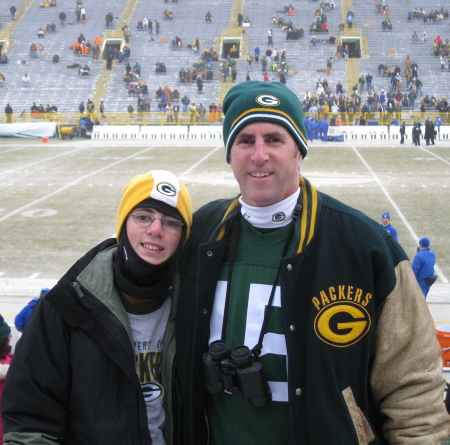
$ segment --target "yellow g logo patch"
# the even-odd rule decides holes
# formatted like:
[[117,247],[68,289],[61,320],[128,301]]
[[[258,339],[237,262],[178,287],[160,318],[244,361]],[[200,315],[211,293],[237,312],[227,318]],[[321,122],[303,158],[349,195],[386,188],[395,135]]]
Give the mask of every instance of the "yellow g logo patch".
[[369,331],[371,324],[371,320],[369,314],[365,308],[352,302],[337,302],[326,306],[317,314],[314,324],[315,333],[321,340],[330,345],[338,347],[346,347],[354,344],[360,340]]

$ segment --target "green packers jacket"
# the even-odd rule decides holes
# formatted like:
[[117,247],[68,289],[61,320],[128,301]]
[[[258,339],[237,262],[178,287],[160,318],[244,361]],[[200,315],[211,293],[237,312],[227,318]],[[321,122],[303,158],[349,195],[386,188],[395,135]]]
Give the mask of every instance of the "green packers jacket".
[[[380,225],[363,214],[324,194],[317,192],[306,179],[300,177],[302,212],[296,224],[295,237],[296,250],[281,258],[279,283],[287,353],[288,395],[291,444],[302,445],[333,444],[357,445],[366,444],[403,444],[411,445],[436,444],[449,434],[449,418],[442,402],[445,385],[439,347],[433,322],[406,255],[400,245]],[[178,381],[181,393],[183,420],[182,438],[187,445],[208,444],[208,417],[205,407],[205,385],[202,356],[208,347],[210,320],[218,277],[230,238],[230,220],[241,215],[238,199],[214,201],[195,212],[192,232],[184,254],[183,275],[176,325]]]

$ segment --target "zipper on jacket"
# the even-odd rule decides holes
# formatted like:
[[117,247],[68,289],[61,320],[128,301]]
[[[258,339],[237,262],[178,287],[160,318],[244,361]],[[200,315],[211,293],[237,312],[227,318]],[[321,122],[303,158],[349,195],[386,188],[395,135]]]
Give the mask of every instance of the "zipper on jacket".
[[79,298],[84,298],[84,294],[79,283],[75,281],[74,283],[73,281],[73,286]]

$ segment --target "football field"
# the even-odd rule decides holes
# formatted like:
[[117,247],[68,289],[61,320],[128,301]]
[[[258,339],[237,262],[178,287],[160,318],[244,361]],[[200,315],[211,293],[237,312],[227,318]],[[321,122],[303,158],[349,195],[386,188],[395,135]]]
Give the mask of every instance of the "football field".
[[[161,141],[79,140],[67,141],[51,140],[47,143],[35,140],[3,139],[0,144],[0,235],[1,245],[0,268],[0,303],[17,302],[18,311],[31,297],[38,296],[40,287],[52,287],[60,276],[86,251],[106,238],[114,236],[116,212],[123,188],[131,177],[155,169],[167,169],[179,176],[189,188],[195,209],[213,199],[238,195],[238,186],[224,157],[224,149],[221,143],[207,145],[203,141],[200,146],[193,141]],[[450,206],[450,143],[440,141],[434,146],[401,145],[390,141],[348,141],[339,143],[313,142],[300,170],[318,189],[358,209],[380,223],[382,212],[390,211],[392,224],[397,228],[400,243],[412,260],[415,253],[418,239],[427,235],[436,253],[439,279],[430,292],[429,301],[450,301],[448,280],[450,276],[450,243],[449,228]],[[6,318],[10,321],[15,309],[9,309]]]

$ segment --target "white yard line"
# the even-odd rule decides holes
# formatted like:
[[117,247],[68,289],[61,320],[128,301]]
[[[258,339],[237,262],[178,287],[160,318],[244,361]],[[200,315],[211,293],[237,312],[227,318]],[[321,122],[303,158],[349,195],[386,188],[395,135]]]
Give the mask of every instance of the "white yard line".
[[183,173],[181,174],[180,178],[181,180],[183,176],[189,173],[195,168],[199,165],[214,153],[219,149],[221,148],[223,149],[224,148],[223,145],[221,145],[216,147],[212,150],[206,155],[197,162],[194,164],[187,170]]
[[75,185],[89,177],[93,176],[99,173],[123,162],[133,158],[147,151],[152,149],[154,147],[149,147],[119,160],[90,173],[81,177],[65,186],[57,190],[38,199],[33,201],[26,205],[19,208],[0,218],[0,222],[34,205],[47,199],[52,196],[56,195],[69,188]]
[[[410,233],[415,242],[418,244],[419,238],[412,227],[409,223],[394,200],[390,195],[387,190],[384,186],[379,178],[362,156],[354,145],[352,148],[360,159],[367,169],[371,174],[393,207],[396,211],[400,218],[403,222]],[[444,283],[448,283],[447,279],[436,263],[435,268],[436,273],[442,281]],[[429,153],[433,155],[430,151]]]
[[12,169],[7,169],[3,171],[0,171],[0,175],[2,175],[12,173],[18,171],[16,170],[21,170],[26,169],[34,165],[42,163],[46,163],[48,161],[71,154],[78,151],[87,149],[91,148],[89,146],[85,146],[77,149],[66,152],[53,156],[46,158],[39,159],[39,160],[31,163],[22,165],[19,167]]

